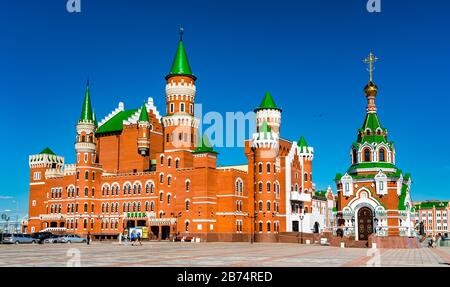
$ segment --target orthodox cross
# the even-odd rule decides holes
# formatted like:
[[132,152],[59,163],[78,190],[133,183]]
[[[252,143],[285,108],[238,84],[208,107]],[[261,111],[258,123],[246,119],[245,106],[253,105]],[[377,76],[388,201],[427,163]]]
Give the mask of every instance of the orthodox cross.
[[370,52],[368,57],[363,60],[368,66],[368,70],[370,74],[370,81],[372,81],[373,77],[373,72],[375,68],[373,64],[379,60],[372,52]]

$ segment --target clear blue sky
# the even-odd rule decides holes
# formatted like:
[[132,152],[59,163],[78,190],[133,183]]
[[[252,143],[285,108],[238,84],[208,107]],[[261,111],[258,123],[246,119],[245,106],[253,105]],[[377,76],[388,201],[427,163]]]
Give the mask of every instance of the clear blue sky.
[[[138,107],[148,96],[152,96],[160,110],[164,110],[164,77],[169,70],[176,49],[179,25],[185,26],[185,44],[193,71],[198,77],[198,102],[202,102],[204,111],[249,111],[258,105],[266,90],[270,90],[278,105],[283,108],[282,136],[296,141],[302,134],[315,149],[314,176],[318,189],[334,186],[333,179],[337,172],[345,172],[349,165],[349,149],[364,118],[366,102],[362,90],[369,77],[361,60],[372,50],[381,59],[375,72],[375,80],[380,89],[377,101],[380,119],[397,147],[397,165],[405,172],[411,172],[413,177],[413,200],[450,198],[450,163],[449,98],[448,85],[450,77],[449,2],[434,0],[382,0],[382,14],[370,14],[365,10],[366,0],[254,1],[208,1],[82,0],[82,14],[70,14],[65,11],[66,0],[29,1],[19,0],[1,0],[0,5],[0,81],[3,116],[1,182],[0,209],[16,207],[12,200],[19,201],[19,207],[25,214],[27,207],[29,168],[27,155],[37,153],[48,145],[69,163],[74,161],[75,122],[79,118],[87,75],[91,80],[91,94],[97,117],[102,118],[123,100],[126,107]],[[219,164],[246,163],[241,148],[220,149]]]

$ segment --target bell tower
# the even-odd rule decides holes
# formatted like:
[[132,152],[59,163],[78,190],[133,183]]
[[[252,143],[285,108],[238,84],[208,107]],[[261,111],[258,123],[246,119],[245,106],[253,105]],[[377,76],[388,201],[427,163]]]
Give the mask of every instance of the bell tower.
[[166,81],[166,115],[162,120],[164,128],[164,151],[183,150],[188,150],[193,151],[196,145],[197,133],[199,122],[194,116],[194,107],[196,92],[196,88],[195,84],[196,78],[193,74],[189,63],[183,41],[183,30],[181,27],[180,32],[180,39],[173,63],[169,74],[165,77]]

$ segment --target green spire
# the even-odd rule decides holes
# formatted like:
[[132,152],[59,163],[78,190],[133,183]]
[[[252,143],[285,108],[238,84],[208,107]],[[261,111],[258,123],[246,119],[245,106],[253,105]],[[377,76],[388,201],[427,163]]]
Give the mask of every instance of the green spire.
[[149,119],[145,103],[144,103],[141,108],[139,119],[140,122],[149,122]]
[[201,139],[201,141],[199,137],[199,144],[197,148],[195,149],[193,153],[211,153],[218,154],[218,152],[214,151],[212,146],[209,141],[206,135],[204,135]]
[[[377,143],[384,142],[388,142],[386,134],[386,130],[381,126],[380,122],[376,113],[367,113],[364,121],[363,125],[359,131],[359,135],[357,141],[359,143],[370,142],[368,143],[377,142]],[[367,130],[370,130],[370,134],[367,133]]]
[[262,109],[274,109],[282,111],[276,105],[270,93],[270,92],[267,91],[264,98],[263,99],[260,105],[256,110],[255,108],[255,112]]
[[93,119],[95,127],[98,127],[98,123],[96,117],[95,110],[93,110]]
[[57,155],[48,147],[47,147],[38,154]]
[[308,145],[304,137],[302,135],[297,144],[300,149],[300,152],[308,152]]
[[85,96],[82,108],[81,116],[79,121],[93,121],[93,116],[91,103],[89,89],[89,81],[87,81]]
[[169,75],[188,75],[193,76],[192,72],[183,43],[181,36],[180,39],[179,43],[173,63]]

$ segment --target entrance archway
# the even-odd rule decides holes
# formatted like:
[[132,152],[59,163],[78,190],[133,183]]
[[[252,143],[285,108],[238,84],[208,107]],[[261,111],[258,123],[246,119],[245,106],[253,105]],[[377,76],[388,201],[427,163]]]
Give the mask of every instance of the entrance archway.
[[373,233],[373,213],[371,209],[367,207],[363,207],[359,209],[357,214],[358,218],[357,229],[358,227],[358,240],[368,240],[369,236]]
[[314,233],[319,233],[319,228],[320,226],[318,222],[315,222],[314,225]]
[[170,226],[162,226],[161,229],[162,227],[161,234],[161,238],[162,240],[166,240],[169,239],[170,233]]

